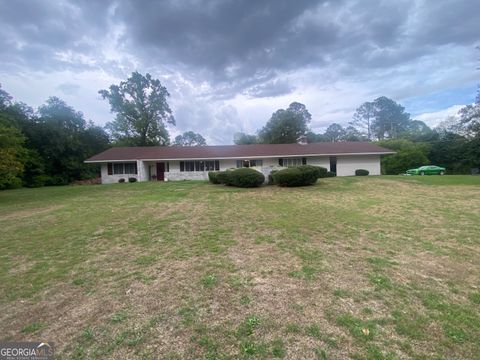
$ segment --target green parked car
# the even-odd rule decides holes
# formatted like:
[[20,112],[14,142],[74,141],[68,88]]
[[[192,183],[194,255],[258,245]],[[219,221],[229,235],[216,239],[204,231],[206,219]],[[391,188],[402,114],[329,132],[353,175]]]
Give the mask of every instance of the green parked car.
[[406,174],[409,175],[444,175],[446,169],[442,167],[441,167],[433,165],[429,166],[423,166],[416,169],[410,169],[406,171]]

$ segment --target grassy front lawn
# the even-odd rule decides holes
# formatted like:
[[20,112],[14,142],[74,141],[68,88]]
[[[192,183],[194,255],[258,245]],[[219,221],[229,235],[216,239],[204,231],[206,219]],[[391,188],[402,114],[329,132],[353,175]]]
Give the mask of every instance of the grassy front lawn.
[[319,181],[316,186],[303,188],[266,187],[255,189],[235,189],[201,182],[145,183],[12,190],[0,192],[0,306],[0,339],[54,341],[61,359],[111,358],[222,359],[228,358],[351,359],[476,359],[480,349],[480,176],[397,177],[332,178]]

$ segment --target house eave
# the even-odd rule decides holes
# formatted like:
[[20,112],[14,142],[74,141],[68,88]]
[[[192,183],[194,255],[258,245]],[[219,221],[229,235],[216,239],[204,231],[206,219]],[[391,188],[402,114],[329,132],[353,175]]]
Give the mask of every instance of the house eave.
[[114,162],[137,161],[137,160],[144,161],[183,161],[206,160],[231,160],[254,159],[277,158],[306,157],[311,157],[334,156],[351,156],[374,155],[384,155],[395,154],[395,152],[379,152],[345,153],[312,154],[279,155],[270,155],[248,156],[222,157],[200,157],[194,158],[190,157],[186,158],[158,158],[136,159],[126,159],[118,160],[120,159],[110,160],[85,160],[84,163],[101,163]]

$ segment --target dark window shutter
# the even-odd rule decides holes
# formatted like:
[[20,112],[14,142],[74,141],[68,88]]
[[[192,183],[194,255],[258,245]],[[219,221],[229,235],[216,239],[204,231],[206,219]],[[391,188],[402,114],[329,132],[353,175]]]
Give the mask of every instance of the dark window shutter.
[[278,161],[279,166],[283,166],[283,158],[279,158]]
[[136,161],[134,164],[134,174],[138,174],[137,163]]
[[113,167],[112,163],[107,163],[107,169],[108,175],[112,175],[113,173]]
[[307,160],[304,156],[302,159],[302,165],[306,165],[307,164]]
[[215,163],[215,170],[218,171],[219,169],[219,160],[216,160]]
[[169,172],[169,163],[167,160],[166,165],[166,172]]
[[180,163],[180,171],[183,172],[184,170],[184,163],[182,160]]

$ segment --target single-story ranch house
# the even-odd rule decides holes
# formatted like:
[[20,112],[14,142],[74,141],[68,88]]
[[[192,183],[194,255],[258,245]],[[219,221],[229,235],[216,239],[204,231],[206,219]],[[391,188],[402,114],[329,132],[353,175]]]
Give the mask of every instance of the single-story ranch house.
[[236,145],[185,147],[162,146],[142,147],[113,147],[86,160],[85,163],[96,163],[101,164],[101,179],[103,184],[116,183],[122,178],[126,180],[132,176],[139,181],[208,180],[208,172],[243,167],[251,167],[267,175],[275,169],[306,164],[324,167],[340,176],[347,176],[354,175],[356,169],[367,169],[371,175],[380,175],[380,156],[394,152],[371,143],[365,142],[325,142],[321,143],[311,143]]

